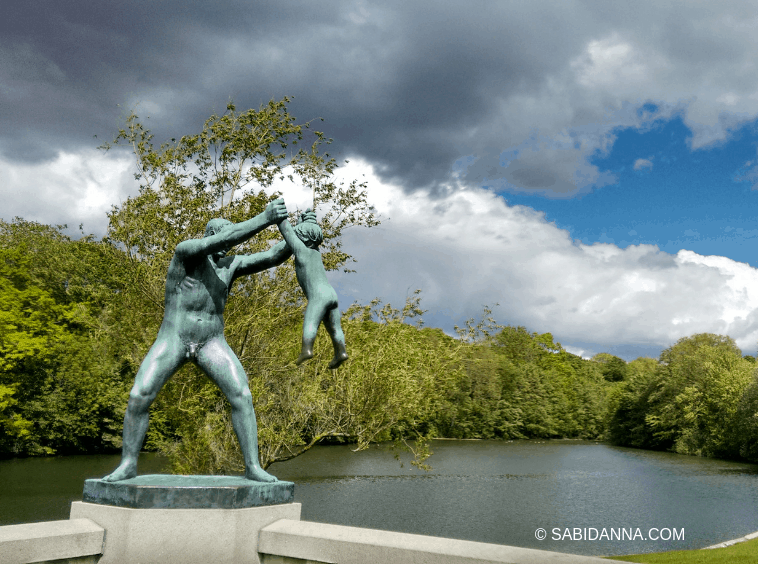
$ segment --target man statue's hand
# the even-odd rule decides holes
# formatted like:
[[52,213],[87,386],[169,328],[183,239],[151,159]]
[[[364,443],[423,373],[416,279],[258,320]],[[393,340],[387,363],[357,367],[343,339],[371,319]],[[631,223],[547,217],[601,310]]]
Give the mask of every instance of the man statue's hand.
[[285,203],[281,197],[268,204],[265,210],[266,218],[267,222],[272,225],[280,223],[282,220],[287,218],[287,211]]
[[298,224],[302,223],[307,222],[317,223],[316,213],[309,208],[299,217]]

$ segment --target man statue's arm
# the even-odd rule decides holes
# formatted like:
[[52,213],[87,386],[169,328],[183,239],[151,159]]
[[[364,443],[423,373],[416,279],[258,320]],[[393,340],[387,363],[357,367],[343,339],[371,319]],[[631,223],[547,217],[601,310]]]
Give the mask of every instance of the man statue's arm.
[[[289,258],[292,254],[292,250],[285,240],[277,243],[269,250],[251,255],[238,255],[234,258],[237,263],[234,276],[235,280],[238,276],[253,274],[279,265]],[[308,210],[300,216],[299,223],[308,221],[317,222],[315,212]],[[283,221],[286,221],[294,237],[299,244],[304,245],[295,234],[286,217]]]
[[280,241],[267,251],[256,253],[252,255],[235,255],[235,261],[234,278],[244,275],[248,275],[260,272],[279,265],[289,258],[292,253],[285,241]]
[[179,243],[176,248],[175,254],[181,257],[202,256],[209,255],[219,251],[226,250],[252,237],[270,225],[276,224],[287,217],[286,207],[283,199],[280,198],[269,203],[264,211],[256,216],[246,221],[226,226],[217,234],[199,239],[192,239]]

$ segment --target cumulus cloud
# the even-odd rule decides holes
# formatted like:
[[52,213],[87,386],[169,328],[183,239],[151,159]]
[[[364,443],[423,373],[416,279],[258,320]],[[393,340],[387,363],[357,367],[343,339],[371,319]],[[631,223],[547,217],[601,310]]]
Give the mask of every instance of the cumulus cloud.
[[[354,301],[366,304],[376,296],[398,307],[417,289],[421,289],[426,323],[453,333],[453,325],[480,316],[483,305],[494,306],[495,317],[501,324],[522,325],[533,331],[550,331],[570,351],[587,357],[610,349],[628,359],[667,347],[681,337],[704,331],[730,335],[747,354],[758,340],[758,269],[721,256],[702,256],[686,249],[670,255],[653,245],[631,245],[623,249],[608,243],[584,244],[546,220],[544,214],[528,207],[508,205],[502,197],[479,187],[436,196],[422,191],[408,194],[399,186],[382,181],[368,162],[358,159],[339,169],[338,178],[367,180],[369,199],[383,220],[376,228],[350,228],[344,235],[344,249],[356,257],[355,274],[330,273],[330,279],[339,292],[342,309]],[[8,173],[4,196],[18,198],[23,217],[47,223],[66,222],[75,229],[83,221],[86,231],[104,234],[107,223],[105,212],[135,190],[132,159],[125,155],[94,153],[64,153],[49,166],[1,164]],[[311,191],[288,181],[277,181],[269,190],[282,193],[290,211],[311,207]],[[19,198],[33,190],[41,190],[42,197]],[[326,210],[322,206],[316,210],[321,218]]]
[[9,221],[16,217],[48,224],[68,224],[68,233],[78,233],[78,227],[81,223],[85,232],[103,236],[107,228],[107,214],[113,204],[117,205],[137,189],[133,176],[135,159],[126,155],[106,155],[95,150],[77,152],[60,152],[54,160],[41,164],[21,163],[0,159],[0,167],[3,171],[3,183],[0,189],[0,196],[4,203],[4,213],[12,212],[1,219]]
[[[750,28],[738,20],[744,15],[741,5],[728,5],[720,18],[715,18],[704,4],[694,3],[686,7],[678,5],[674,14],[671,5],[662,8],[652,22],[650,18],[650,5],[634,14],[622,9],[604,13],[608,27],[593,21],[577,33],[584,39],[582,49],[570,57],[559,71],[546,74],[539,86],[525,95],[521,93],[505,97],[494,120],[501,126],[503,143],[527,138],[532,130],[552,142],[553,147],[534,153],[517,154],[519,145],[504,146],[502,151],[479,150],[466,178],[477,185],[487,185],[495,178],[507,178],[501,188],[536,192],[553,197],[565,197],[615,183],[615,178],[591,164],[593,156],[605,154],[615,140],[614,131],[620,128],[646,129],[654,122],[679,114],[693,133],[687,142],[694,150],[725,141],[732,132],[758,117],[758,73],[750,54],[756,46],[756,39],[746,31]],[[646,103],[653,103],[655,110],[644,110]],[[515,156],[511,159],[504,158],[509,151]],[[573,143],[559,143],[568,137]]]
[[432,312],[434,322],[452,333],[452,325],[481,314],[482,305],[499,303],[494,315],[502,324],[523,325],[535,331],[551,331],[564,344],[588,356],[615,346],[665,348],[684,336],[704,331],[731,335],[744,350],[752,350],[758,338],[758,269],[720,256],[702,256],[685,249],[676,254],[662,252],[656,245],[631,245],[624,249],[612,244],[585,245],[546,220],[543,214],[523,206],[510,206],[500,197],[484,189],[463,190],[438,200],[420,192],[405,197],[400,187],[382,183],[375,175],[368,174],[371,199],[381,213],[392,218],[376,228],[348,231],[344,247],[358,259],[357,274],[332,276],[342,296],[360,301],[378,297],[398,305],[418,287],[423,291],[423,305]]

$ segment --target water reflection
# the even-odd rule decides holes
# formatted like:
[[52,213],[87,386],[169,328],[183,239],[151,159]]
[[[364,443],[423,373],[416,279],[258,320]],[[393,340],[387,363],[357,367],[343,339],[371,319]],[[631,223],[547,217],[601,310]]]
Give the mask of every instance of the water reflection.
[[[302,519],[584,554],[618,554],[702,547],[758,531],[758,465],[754,465],[613,447],[595,442],[569,441],[434,441],[431,473],[413,468],[405,455],[402,468],[389,449],[379,445],[355,454],[346,446],[317,447],[297,458],[269,468],[278,478],[295,481],[295,500],[303,504]],[[105,475],[118,463],[117,455],[0,461],[0,524],[67,518],[70,501],[80,499],[84,478]],[[651,527],[684,529],[684,539],[675,541],[623,540],[554,540],[553,529],[596,528],[640,528],[644,536]],[[141,455],[140,473],[160,472],[164,462],[158,457]],[[540,542],[534,536],[538,526],[548,530],[548,537]]]

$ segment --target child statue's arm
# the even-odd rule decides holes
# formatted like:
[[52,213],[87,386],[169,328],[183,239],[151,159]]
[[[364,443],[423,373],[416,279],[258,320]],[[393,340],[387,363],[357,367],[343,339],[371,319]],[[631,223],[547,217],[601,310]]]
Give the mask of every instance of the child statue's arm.
[[304,252],[307,248],[303,242],[299,238],[296,234],[288,219],[284,218],[278,225],[280,231],[285,241],[292,251],[293,254],[296,258]]

